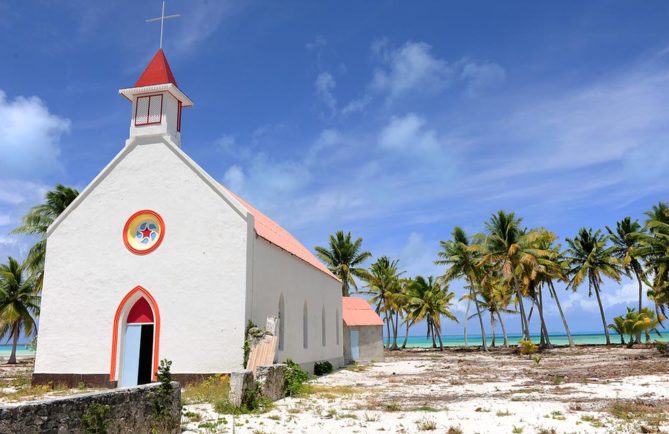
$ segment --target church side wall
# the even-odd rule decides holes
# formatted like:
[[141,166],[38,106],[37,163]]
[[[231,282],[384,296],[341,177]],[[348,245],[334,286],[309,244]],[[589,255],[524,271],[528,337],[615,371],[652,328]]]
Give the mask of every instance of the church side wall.
[[[189,374],[227,372],[241,367],[243,358],[242,347],[246,306],[248,235],[248,222],[209,186],[163,142],[138,146],[125,157],[117,165],[63,221],[48,238],[44,285],[35,370],[38,374],[109,374],[112,349],[113,322],[116,310],[124,296],[138,285],[148,290],[157,302],[161,320],[158,357],[173,360],[172,372]],[[127,220],[135,211],[149,209],[161,215],[165,224],[165,234],[161,245],[153,252],[144,256],[131,253],[124,245],[122,231]],[[123,327],[119,327],[119,344],[124,340]],[[122,359],[122,352],[119,348],[116,360]]]
[[[290,359],[310,369],[316,361],[330,360],[336,367],[343,363],[343,338],[341,284],[336,280],[260,237],[256,237],[254,250],[253,307],[253,322],[263,327],[268,315],[278,316],[279,310],[279,301],[282,294],[284,299],[284,313],[280,326],[284,328],[283,350],[279,351],[278,358],[280,362]],[[305,301],[307,305],[308,344],[306,349],[303,344],[303,310]],[[326,346],[322,341],[323,307],[325,311]]]

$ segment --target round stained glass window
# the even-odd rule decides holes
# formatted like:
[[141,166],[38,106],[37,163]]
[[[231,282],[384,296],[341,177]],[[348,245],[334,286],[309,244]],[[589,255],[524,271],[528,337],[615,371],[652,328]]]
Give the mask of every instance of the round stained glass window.
[[132,215],[127,221],[123,231],[124,242],[127,248],[133,253],[142,255],[150,253],[158,247],[162,241],[164,235],[165,229],[164,223],[161,217],[156,212],[149,210],[142,210]]

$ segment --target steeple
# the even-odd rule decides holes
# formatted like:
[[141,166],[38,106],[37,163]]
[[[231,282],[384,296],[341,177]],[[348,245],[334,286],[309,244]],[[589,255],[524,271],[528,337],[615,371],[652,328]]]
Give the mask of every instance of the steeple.
[[163,136],[178,146],[182,146],[180,140],[182,108],[193,106],[193,102],[179,89],[164,52],[161,47],[156,53],[142,74],[133,87],[122,89],[118,92],[132,102],[132,106],[129,142],[139,137],[154,136]]

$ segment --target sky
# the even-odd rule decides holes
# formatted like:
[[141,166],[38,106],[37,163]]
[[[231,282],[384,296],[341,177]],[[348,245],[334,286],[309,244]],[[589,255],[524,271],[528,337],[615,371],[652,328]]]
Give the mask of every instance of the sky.
[[[339,229],[351,231],[373,255],[397,258],[406,275],[438,275],[444,271],[433,264],[440,240],[448,239],[455,225],[471,234],[484,230],[483,222],[499,209],[515,212],[527,227],[547,227],[563,238],[574,236],[580,227],[603,228],[628,215],[643,220],[643,212],[669,195],[669,3],[660,1],[466,2],[335,1],[321,2],[286,2],[171,0],[165,13],[182,15],[165,23],[164,48],[180,88],[196,103],[182,118],[182,149],[214,177],[282,224],[309,248],[326,243],[328,235]],[[132,86],[159,46],[159,24],[143,22],[160,14],[160,1],[0,1],[0,255],[24,258],[31,240],[9,234],[26,211],[41,200],[44,192],[59,182],[82,190],[123,147],[130,124],[130,106],[117,89]],[[557,287],[573,331],[601,331],[596,303],[583,286],[576,294]],[[635,282],[605,283],[602,296],[609,319],[636,300]],[[548,330],[562,332],[556,309],[547,302]],[[444,334],[462,333],[462,324],[444,322]],[[507,329],[519,332],[518,318],[508,320]],[[453,282],[450,289],[462,295],[462,282]],[[464,302],[453,307],[462,320]]]

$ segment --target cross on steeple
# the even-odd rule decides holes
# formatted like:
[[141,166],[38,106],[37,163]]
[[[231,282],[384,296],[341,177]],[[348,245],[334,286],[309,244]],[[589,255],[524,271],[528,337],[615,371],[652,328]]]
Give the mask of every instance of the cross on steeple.
[[163,32],[164,22],[167,18],[168,19],[176,18],[180,16],[179,14],[169,15],[170,16],[165,16],[165,1],[163,1],[162,4],[162,12],[160,17],[152,18],[150,19],[146,19],[146,23],[151,22],[160,21],[161,26],[160,29],[160,47],[162,50],[163,44]]

